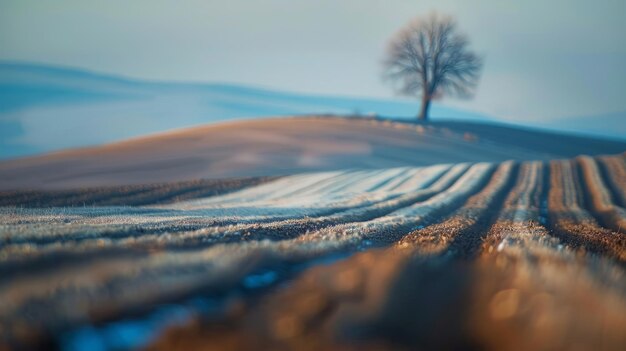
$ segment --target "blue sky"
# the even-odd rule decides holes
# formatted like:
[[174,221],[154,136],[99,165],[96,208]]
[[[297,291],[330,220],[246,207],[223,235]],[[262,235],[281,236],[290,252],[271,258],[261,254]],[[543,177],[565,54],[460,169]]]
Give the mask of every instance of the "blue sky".
[[485,57],[485,68],[476,97],[470,101],[444,100],[445,104],[470,109],[513,121],[528,120],[532,121],[569,116],[591,115],[626,110],[626,20],[626,0],[483,1],[351,0],[279,0],[165,1],[161,0],[107,1],[63,0],[0,0],[0,60],[14,60],[66,65],[151,80],[221,82],[241,83],[299,92],[379,97],[392,97],[392,89],[381,80],[381,63],[386,43],[396,30],[412,18],[435,10],[457,17],[461,28],[470,36],[474,49]]

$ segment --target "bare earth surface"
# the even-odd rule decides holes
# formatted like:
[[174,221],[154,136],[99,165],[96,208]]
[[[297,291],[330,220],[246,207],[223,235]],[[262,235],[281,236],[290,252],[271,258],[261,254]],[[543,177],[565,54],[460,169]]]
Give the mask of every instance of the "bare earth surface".
[[[623,350],[626,343],[626,154],[576,157],[534,161],[506,161],[507,152],[521,158],[543,155],[548,159],[581,149],[601,152],[599,141],[567,147],[537,135],[524,149],[497,149],[499,141],[456,133],[449,127],[418,130],[391,124],[388,133],[412,133],[406,140],[440,140],[441,155],[476,157],[477,147],[495,160],[457,160],[423,167],[389,164],[387,168],[307,172],[276,178],[250,178],[226,181],[195,181],[146,186],[114,186],[88,190],[16,191],[2,193],[0,212],[0,349],[83,349],[120,350],[140,347],[157,350],[413,350],[417,349],[536,350]],[[63,153],[73,157],[119,146]],[[27,160],[40,168],[51,156]],[[323,120],[327,123],[352,123],[344,120]]]
[[507,160],[545,160],[574,157],[580,155],[616,154],[626,150],[626,142],[620,142],[569,136],[553,133],[494,125],[457,122],[436,122],[423,125],[385,121],[331,117],[296,117],[233,122],[211,125],[130,140],[98,147],[72,150],[41,156],[0,162],[0,190],[14,190],[19,188],[54,189],[157,183],[203,179],[216,179],[294,174],[303,172],[348,169],[379,169],[408,166],[424,166],[445,163],[472,162],[499,162]]

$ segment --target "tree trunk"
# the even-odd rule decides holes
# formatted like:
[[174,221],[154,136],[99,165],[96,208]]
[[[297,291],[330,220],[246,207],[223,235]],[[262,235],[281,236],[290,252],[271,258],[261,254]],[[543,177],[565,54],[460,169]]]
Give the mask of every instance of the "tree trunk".
[[429,109],[431,101],[430,97],[426,94],[424,94],[422,100],[422,102],[420,112],[418,119],[422,121],[427,121],[428,117]]

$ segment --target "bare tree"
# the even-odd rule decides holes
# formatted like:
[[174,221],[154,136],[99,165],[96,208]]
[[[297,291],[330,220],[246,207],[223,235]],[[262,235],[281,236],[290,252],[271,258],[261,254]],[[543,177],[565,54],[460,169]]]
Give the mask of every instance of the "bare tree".
[[421,93],[422,103],[418,119],[427,120],[431,100],[445,94],[463,97],[471,96],[477,83],[482,65],[482,59],[468,49],[468,39],[456,31],[456,23],[451,17],[441,16],[434,13],[428,17],[415,19],[397,33],[390,42],[385,63],[386,76],[400,84],[400,93],[418,97]]

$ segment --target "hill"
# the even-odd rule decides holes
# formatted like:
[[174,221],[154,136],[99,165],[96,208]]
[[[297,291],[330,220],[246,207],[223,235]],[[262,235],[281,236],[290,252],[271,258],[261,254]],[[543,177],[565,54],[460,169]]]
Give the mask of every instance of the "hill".
[[626,142],[588,138],[494,124],[459,122],[433,122],[425,125],[371,119],[311,116],[295,118],[280,118],[222,123],[169,132],[96,147],[70,150],[45,155],[0,162],[0,188],[5,190],[23,188],[56,189],[96,186],[121,185],[193,180],[203,178],[220,178],[281,175],[315,171],[350,169],[378,169],[409,166],[422,166],[446,163],[517,160],[544,160],[574,157],[581,154],[594,155],[626,152]]
[[[70,148],[97,145],[179,128],[203,125],[208,123],[275,116],[290,116],[308,114],[346,114],[377,115],[398,118],[413,119],[417,110],[417,101],[297,94],[231,84],[203,84],[144,81],[70,68],[13,62],[0,62],[0,159],[14,158]],[[535,126],[549,129],[624,140],[626,135],[625,113],[609,114],[536,122]],[[434,121],[457,120],[492,123],[495,119],[485,115],[434,104],[430,112]]]
[[[70,68],[20,63],[0,62],[0,158],[11,158],[67,148],[96,145],[178,128],[200,125],[214,122],[272,116],[333,113],[337,114],[374,113],[390,116],[413,117],[417,111],[416,102],[352,97],[321,96],[289,93],[231,84],[202,84],[142,81]],[[470,120],[486,120],[490,118],[479,114],[449,108],[435,104],[432,108],[432,116]]]

